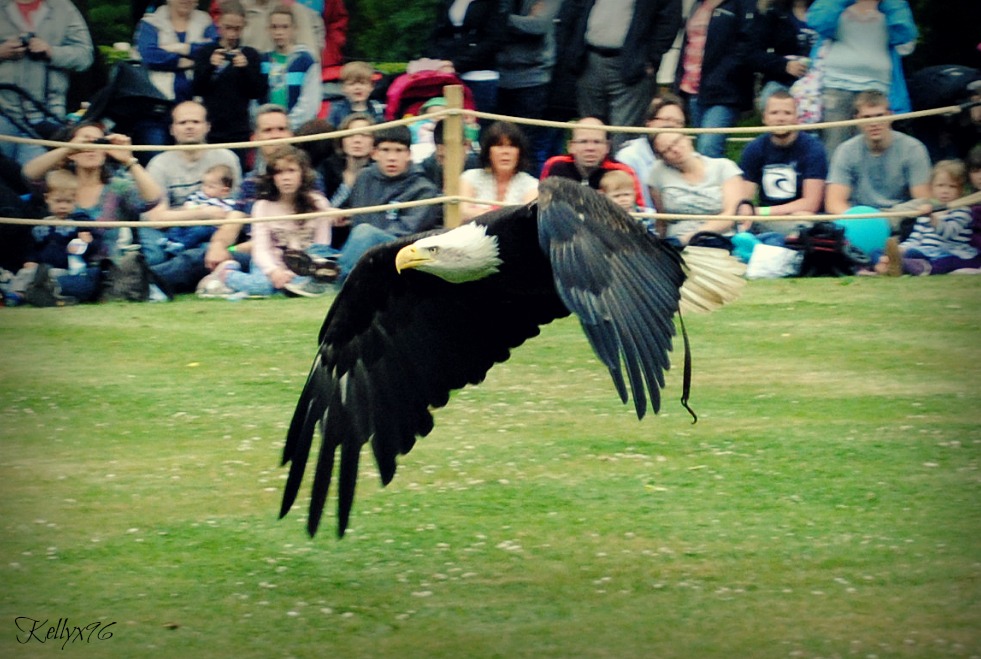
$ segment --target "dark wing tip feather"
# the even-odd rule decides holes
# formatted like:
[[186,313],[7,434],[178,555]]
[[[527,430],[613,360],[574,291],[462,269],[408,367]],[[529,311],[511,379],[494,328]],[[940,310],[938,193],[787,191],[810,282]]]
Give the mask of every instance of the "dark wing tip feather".
[[543,181],[540,190],[539,240],[550,259],[557,291],[568,308],[578,316],[588,339],[599,359],[607,366],[617,391],[624,403],[628,401],[627,382],[638,418],[644,418],[649,400],[655,412],[659,410],[663,371],[669,368],[668,351],[673,330],[672,316],[678,311],[684,274],[678,252],[649,234],[644,227],[604,196],[589,188],[560,178],[548,178]]

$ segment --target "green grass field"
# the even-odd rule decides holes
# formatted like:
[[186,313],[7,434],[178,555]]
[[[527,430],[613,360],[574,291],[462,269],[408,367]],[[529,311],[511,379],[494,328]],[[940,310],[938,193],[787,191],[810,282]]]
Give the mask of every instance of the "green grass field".
[[[189,657],[979,657],[981,648],[981,394],[978,382],[981,277],[752,281],[739,303],[712,315],[687,318],[694,354],[693,406],[701,418],[695,426],[679,403],[680,369],[670,371],[663,412],[640,423],[620,401],[573,319],[553,324],[438,413],[436,430],[403,459],[394,483],[383,490],[366,458],[349,534],[338,542],[331,515],[314,541],[305,536],[303,510],[276,520],[285,471],[278,466],[282,440],[312,356],[326,300],[227,301],[186,299],[167,304],[85,306],[66,309],[0,309],[0,525],[0,657]],[[64,619],[83,632],[40,642]]]

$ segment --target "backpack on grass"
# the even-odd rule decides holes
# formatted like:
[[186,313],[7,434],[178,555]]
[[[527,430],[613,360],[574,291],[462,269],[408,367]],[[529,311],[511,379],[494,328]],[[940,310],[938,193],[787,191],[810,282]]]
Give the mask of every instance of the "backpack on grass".
[[804,277],[836,277],[853,275],[858,268],[869,266],[869,259],[864,253],[849,244],[845,236],[844,228],[830,221],[819,221],[812,226],[802,230],[797,238],[788,239],[786,247],[799,251],[803,254],[799,276]]

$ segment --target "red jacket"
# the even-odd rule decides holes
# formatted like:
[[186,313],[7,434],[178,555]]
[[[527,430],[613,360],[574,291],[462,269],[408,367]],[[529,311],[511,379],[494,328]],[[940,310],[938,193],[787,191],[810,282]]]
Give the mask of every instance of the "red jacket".
[[[640,181],[633,169],[627,165],[613,160],[608,157],[588,176],[587,184],[598,191],[600,180],[605,173],[612,170],[619,170],[627,172],[633,178],[636,202],[638,208],[644,208],[645,204]],[[579,170],[576,166],[572,155],[565,154],[551,157],[545,163],[542,169],[540,177],[542,179],[552,176],[561,176],[579,182],[583,182],[583,178]]]

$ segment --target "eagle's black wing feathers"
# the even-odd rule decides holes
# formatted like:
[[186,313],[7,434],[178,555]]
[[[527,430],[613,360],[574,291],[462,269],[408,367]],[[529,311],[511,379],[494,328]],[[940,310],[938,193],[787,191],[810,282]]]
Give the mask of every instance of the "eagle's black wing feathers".
[[338,486],[338,534],[344,534],[353,501],[361,447],[370,440],[383,483],[387,484],[395,474],[397,456],[409,452],[418,436],[426,436],[434,427],[430,409],[445,405],[452,390],[481,382],[493,364],[508,359],[511,350],[539,332],[539,325],[568,314],[555,293],[546,259],[537,245],[534,205],[490,214],[480,219],[498,239],[502,254],[510,254],[498,273],[480,281],[454,285],[417,270],[395,273],[395,254],[419,235],[374,248],[361,259],[333,303],[322,328],[320,349],[297,405],[284,448],[283,463],[291,463],[280,515],[285,515],[296,500],[311,449],[315,426],[320,423],[322,438],[315,473],[307,527],[311,535],[317,530],[333,475],[335,455],[340,447]]
[[680,290],[685,278],[678,251],[650,236],[640,224],[606,198],[571,182],[551,178],[542,182],[540,192],[539,239],[550,258],[557,290],[565,305],[579,317],[585,332],[597,355],[606,366],[623,401],[628,399],[621,364],[625,367],[638,416],[643,417],[647,410],[648,394],[655,413],[659,410],[663,373],[670,365],[668,354],[674,329],[672,318],[679,308]]

